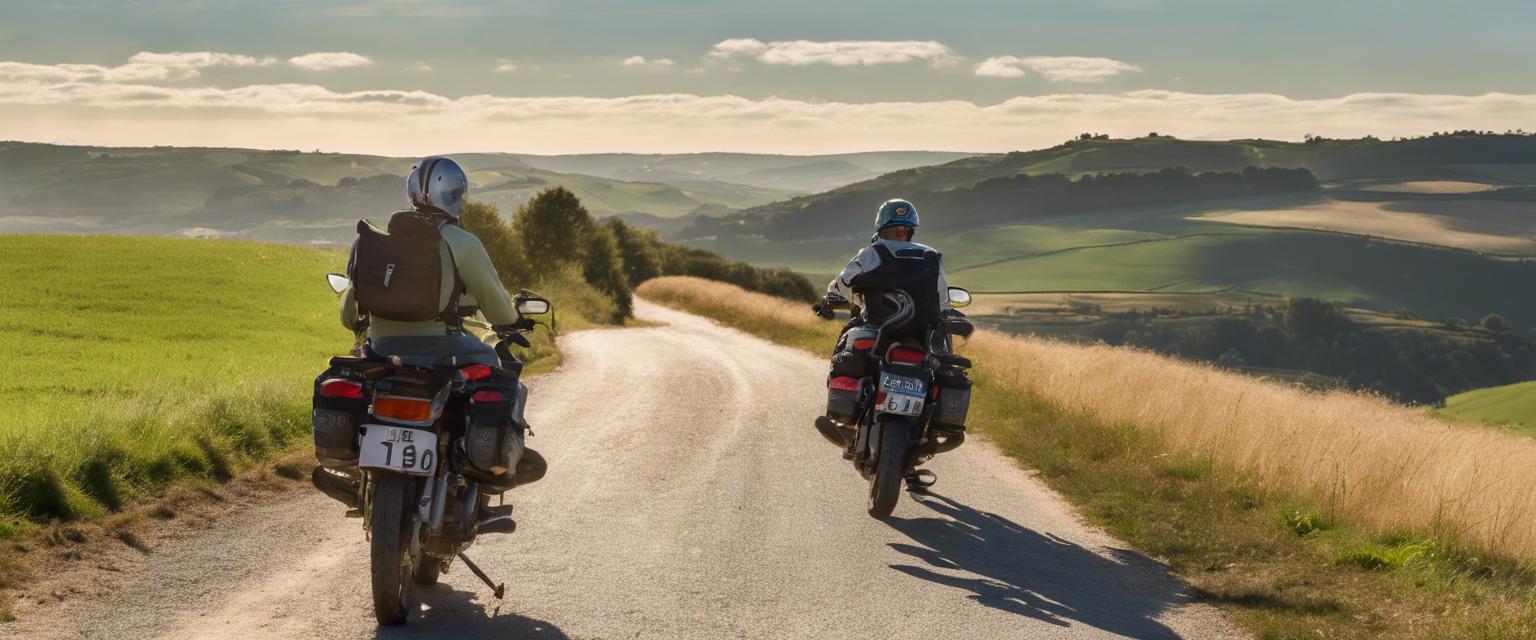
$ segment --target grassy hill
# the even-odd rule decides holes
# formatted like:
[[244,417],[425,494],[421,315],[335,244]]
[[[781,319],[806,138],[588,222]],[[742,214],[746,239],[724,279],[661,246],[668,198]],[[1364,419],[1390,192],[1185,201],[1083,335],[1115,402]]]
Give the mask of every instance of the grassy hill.
[[630,154],[620,153],[549,156],[517,154],[516,158],[530,166],[551,171],[589,175],[620,180],[662,182],[673,184],[690,181],[715,181],[802,193],[817,192],[868,179],[899,169],[939,164],[975,154],[953,152],[893,151],[803,156],[733,153],[651,154]]
[[1470,391],[1450,397],[1440,413],[1451,418],[1470,420],[1509,426],[1526,435],[1536,436],[1536,381]]

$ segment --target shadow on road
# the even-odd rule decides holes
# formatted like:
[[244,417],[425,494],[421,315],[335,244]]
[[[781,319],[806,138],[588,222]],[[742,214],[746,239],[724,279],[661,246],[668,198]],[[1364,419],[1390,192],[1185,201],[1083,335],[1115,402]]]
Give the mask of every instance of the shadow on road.
[[418,598],[425,607],[405,625],[393,627],[379,626],[375,634],[376,639],[402,639],[486,637],[491,638],[526,638],[546,640],[569,640],[568,636],[552,623],[512,613],[512,601],[498,601],[488,594],[453,589],[445,584],[440,583],[430,587],[418,587]]
[[891,564],[891,568],[911,576],[972,592],[971,599],[983,605],[1066,628],[1079,623],[1120,635],[1142,639],[1178,638],[1177,634],[1153,618],[1170,605],[1185,600],[1176,581],[1167,577],[1159,564],[1129,551],[1112,550],[1110,559],[1063,539],[1035,532],[995,514],[978,511],[940,494],[911,494],[914,500],[944,517],[892,518],[889,525],[912,539],[917,545],[893,543],[892,548],[924,562],[928,567]]

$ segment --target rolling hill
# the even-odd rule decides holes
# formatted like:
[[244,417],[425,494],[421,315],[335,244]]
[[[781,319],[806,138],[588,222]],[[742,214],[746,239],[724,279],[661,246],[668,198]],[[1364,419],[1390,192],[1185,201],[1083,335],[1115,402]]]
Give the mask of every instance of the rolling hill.
[[[403,205],[402,180],[414,159],[351,154],[211,148],[103,148],[0,142],[0,232],[66,232],[223,237],[326,244],[345,243],[357,218],[383,215]],[[837,173],[801,169],[845,161],[811,157],[755,156],[747,154],[694,154],[678,161],[669,156],[645,156],[647,161],[683,169],[650,181],[631,169],[646,163],[627,156],[605,163],[590,157],[545,157],[479,153],[455,155],[470,173],[474,197],[510,211],[542,189],[560,185],[576,193],[594,215],[636,214],[664,219],[705,212],[722,213],[783,199],[819,175],[817,185],[862,179],[888,167],[928,161],[929,154],[868,154],[863,165]],[[719,180],[717,174],[753,173],[755,184]],[[714,165],[695,156],[723,155],[718,171],[704,169]],[[933,158],[950,159],[961,154],[933,154]]]
[[[922,210],[924,227],[919,239],[944,251],[952,283],[985,292],[1155,292],[1203,295],[1238,292],[1259,296],[1312,296],[1382,312],[1404,307],[1433,320],[1475,319],[1496,311],[1520,327],[1536,327],[1536,300],[1510,293],[1536,285],[1536,264],[1523,258],[1536,253],[1536,192],[1525,186],[1523,171],[1536,169],[1536,136],[1466,134],[1390,142],[1362,140],[1291,143],[1266,141],[1192,142],[1160,137],[1134,140],[1079,140],[1046,150],[964,158],[944,165],[897,171],[871,180],[715,218],[699,219],[670,237],[738,259],[829,277],[867,239],[871,213],[884,198],[907,197]],[[1311,187],[1289,178],[1243,189],[1233,185],[1252,176],[1241,172],[1257,165],[1308,169],[1318,180]]]
[[1521,433],[1536,437],[1536,381],[1534,381],[1468,391],[1448,398],[1445,406],[1439,413],[1452,418],[1470,420],[1508,426]]

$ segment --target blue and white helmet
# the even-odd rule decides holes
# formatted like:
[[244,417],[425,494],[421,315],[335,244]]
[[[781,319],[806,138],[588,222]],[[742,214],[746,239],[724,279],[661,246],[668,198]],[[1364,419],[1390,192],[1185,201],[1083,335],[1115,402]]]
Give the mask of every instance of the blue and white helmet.
[[450,158],[439,156],[431,156],[423,159],[413,167],[408,177],[408,198],[413,207],[422,211],[441,212],[456,220],[460,217],[463,200],[468,188],[467,176],[460,166]]
[[877,211],[876,224],[876,234],[887,228],[897,226],[906,226],[911,228],[914,235],[919,224],[918,210],[910,202],[900,199],[892,199],[883,203]]

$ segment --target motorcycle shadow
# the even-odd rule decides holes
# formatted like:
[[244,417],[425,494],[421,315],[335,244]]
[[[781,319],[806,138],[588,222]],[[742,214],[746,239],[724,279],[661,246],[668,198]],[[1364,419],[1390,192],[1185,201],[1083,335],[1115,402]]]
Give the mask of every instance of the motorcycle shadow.
[[890,518],[889,525],[918,544],[891,543],[892,548],[928,566],[890,565],[892,569],[916,578],[971,592],[968,598],[982,605],[1066,628],[1078,623],[1124,636],[1142,639],[1178,638],[1176,633],[1155,619],[1168,609],[1189,601],[1185,589],[1159,564],[1131,551],[1110,548],[1108,558],[1067,540],[1028,529],[997,514],[979,511],[932,491],[909,494],[915,501],[942,517]]
[[508,638],[530,638],[552,640],[569,640],[569,636],[552,623],[513,613],[514,602],[510,596],[505,600],[497,600],[484,589],[467,591],[456,589],[445,583],[418,588],[419,609],[404,626],[378,627],[374,637],[380,639],[408,638],[415,640],[439,638],[458,639],[469,637]]

